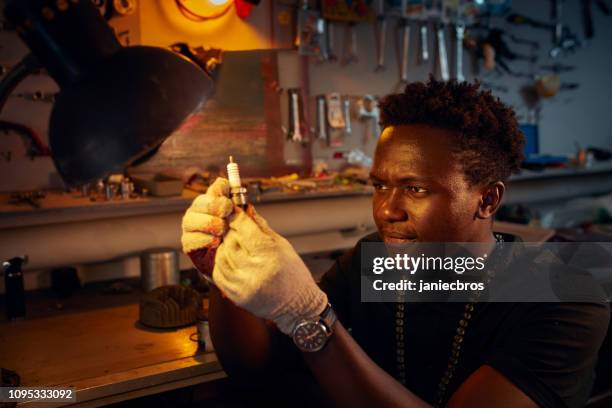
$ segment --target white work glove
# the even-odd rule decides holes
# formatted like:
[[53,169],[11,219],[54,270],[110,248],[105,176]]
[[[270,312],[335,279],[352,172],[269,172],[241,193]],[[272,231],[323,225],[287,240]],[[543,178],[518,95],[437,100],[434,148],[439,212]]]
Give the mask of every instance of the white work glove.
[[196,198],[183,219],[183,249],[187,253],[204,248],[217,248],[212,276],[213,281],[224,294],[237,305],[260,317],[274,321],[283,333],[290,335],[297,324],[303,319],[314,319],[322,313],[328,302],[326,294],[318,288],[310,272],[288,241],[270,228],[265,220],[249,207],[248,214],[236,207],[236,213],[230,216],[229,230],[223,238],[223,242],[218,246],[219,237],[226,231],[226,224],[222,221],[231,211],[231,201],[225,196],[229,189],[227,179],[217,179],[207,192],[208,198]]
[[240,209],[229,225],[229,230],[217,251],[213,273],[213,280],[232,301],[257,316],[274,321],[283,333],[290,335],[297,324],[303,319],[313,319],[322,313],[328,302],[326,294],[316,284],[310,272],[288,241],[270,228],[265,220],[250,207],[248,211],[249,215]]
[[[182,235],[181,240],[184,253],[189,255],[198,250],[214,248],[220,244],[222,236],[226,233],[228,226],[226,218],[233,212],[233,204],[228,197],[229,191],[229,184],[227,179],[223,178],[217,178],[213,184],[209,187],[206,193],[196,197],[184,215],[182,222]],[[199,265],[195,265],[201,270]]]

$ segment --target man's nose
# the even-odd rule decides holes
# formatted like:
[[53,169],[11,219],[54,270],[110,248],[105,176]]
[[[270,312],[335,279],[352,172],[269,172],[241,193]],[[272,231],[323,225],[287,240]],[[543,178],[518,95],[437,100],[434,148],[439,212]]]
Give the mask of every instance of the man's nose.
[[404,206],[402,194],[402,189],[394,187],[390,192],[385,198],[382,204],[380,209],[382,213],[382,218],[387,222],[397,222],[406,221],[408,218],[408,214]]

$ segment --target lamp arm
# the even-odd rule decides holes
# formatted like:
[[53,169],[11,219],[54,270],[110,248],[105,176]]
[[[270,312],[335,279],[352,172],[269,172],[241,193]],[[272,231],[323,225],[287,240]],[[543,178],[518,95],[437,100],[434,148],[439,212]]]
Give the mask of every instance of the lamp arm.
[[14,66],[10,69],[0,83],[0,113],[1,113],[10,94],[12,93],[19,83],[29,75],[41,69],[42,68],[37,58],[32,53],[28,53]]

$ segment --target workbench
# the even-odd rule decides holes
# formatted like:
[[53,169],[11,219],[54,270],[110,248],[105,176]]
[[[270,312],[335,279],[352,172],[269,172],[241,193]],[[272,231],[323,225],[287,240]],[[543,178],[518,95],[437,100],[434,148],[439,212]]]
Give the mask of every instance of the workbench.
[[[190,340],[190,335],[196,331],[195,326],[164,330],[153,329],[142,326],[138,321],[138,304],[131,304],[62,313],[46,317],[31,318],[15,322],[0,321],[0,366],[18,372],[21,378],[21,386],[34,387],[75,387],[77,403],[71,406],[98,406],[221,379],[225,375],[214,353],[199,352],[197,343]],[[42,403],[33,401],[20,403],[19,406],[61,406],[61,403]]]

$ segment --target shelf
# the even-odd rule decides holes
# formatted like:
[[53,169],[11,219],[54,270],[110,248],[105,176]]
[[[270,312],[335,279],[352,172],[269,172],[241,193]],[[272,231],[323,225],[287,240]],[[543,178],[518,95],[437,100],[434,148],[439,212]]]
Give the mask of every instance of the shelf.
[[612,161],[607,162],[595,163],[592,167],[586,168],[553,168],[540,171],[528,170],[522,170],[521,173],[510,176],[510,182],[515,182],[540,179],[566,177],[587,176],[597,174],[599,173],[612,172]]
[[[7,204],[8,196],[4,196],[3,205],[0,201],[0,229],[73,222],[86,221],[155,214],[184,212],[194,198],[174,197],[161,198],[155,197],[139,198],[135,199],[92,202],[75,194],[50,192],[42,203],[42,208],[33,209],[29,204],[13,205]],[[612,173],[612,162],[595,163],[591,168],[575,168],[549,169],[541,171],[523,170],[520,174],[512,175],[509,181],[509,191],[518,193],[520,189],[529,188],[529,182],[534,182],[533,188],[539,194],[546,194],[541,183],[551,179],[563,180],[575,178],[596,177],[600,178],[606,173]],[[282,192],[272,192],[250,199],[255,204],[266,204],[308,200],[362,196],[372,195],[373,190],[372,186],[338,186],[322,191]],[[522,199],[527,196],[523,193],[514,195]],[[593,193],[600,193],[602,188],[598,187]],[[589,192],[578,189],[581,193],[589,194]],[[612,190],[612,182],[609,189]]]
[[[86,221],[165,213],[182,212],[186,210],[194,198],[174,197],[152,197],[122,200],[91,202],[78,196],[67,193],[52,193],[47,194],[41,208],[32,208],[29,204],[13,205],[4,204],[0,206],[0,229],[73,222]],[[255,204],[278,203],[307,200],[372,195],[372,188],[368,186],[354,188],[344,187],[322,191],[312,191],[281,193],[272,192],[251,200]]]

